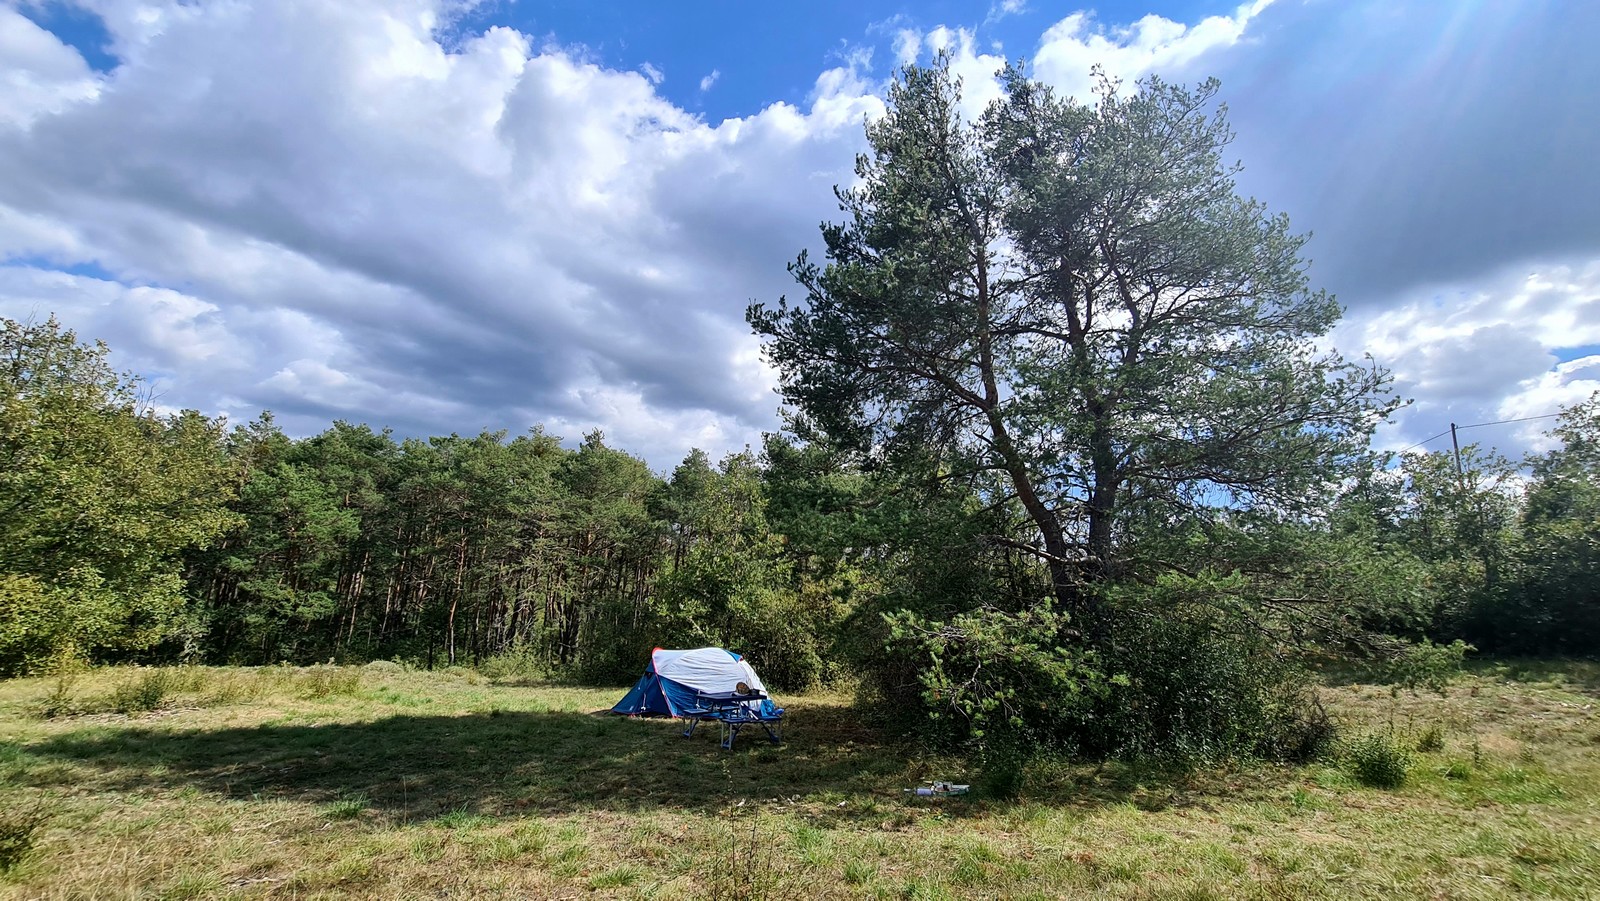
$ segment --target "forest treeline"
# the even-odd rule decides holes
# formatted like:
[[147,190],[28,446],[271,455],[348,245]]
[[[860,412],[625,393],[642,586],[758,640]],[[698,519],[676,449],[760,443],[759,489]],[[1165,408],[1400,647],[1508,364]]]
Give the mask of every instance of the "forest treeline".
[[1191,89],[1148,78],[1131,91],[1103,77],[1093,104],[1077,103],[1009,68],[1002,93],[976,121],[962,113],[960,85],[944,59],[900,73],[839,204],[845,221],[822,227],[825,260],[791,264],[804,300],[752,304],[746,314],[780,377],[787,427],[760,447],[714,461],[697,450],[665,474],[591,433],[575,449],[543,431],[413,439],[339,421],[314,437],[288,437],[267,417],[236,426],[192,412],[157,416],[141,399],[139,383],[57,322],[5,322],[0,375],[0,675],[36,671],[76,659],[264,663],[396,659],[427,667],[507,661],[551,675],[616,683],[635,675],[653,646],[723,645],[747,654],[771,683],[791,689],[846,678],[917,730],[1001,759],[1020,746],[1076,753],[1307,756],[1329,735],[1301,665],[1309,658],[1354,654],[1393,662],[1416,678],[1459,640],[1498,654],[1600,653],[1600,400],[1566,409],[1545,452],[1513,461],[1473,445],[1460,453],[1374,453],[1372,430],[1401,405],[1381,367],[1344,360],[1325,340],[1342,310],[1307,281],[1303,235],[1237,192],[1222,153],[1232,139],[1212,81]]
[[837,598],[812,585],[767,520],[774,470],[746,452],[714,463],[696,450],[666,479],[593,432],[574,451],[540,429],[511,439],[503,432],[407,440],[340,421],[313,438],[290,439],[269,416],[232,428],[194,413],[160,417],[141,405],[137,379],[109,368],[104,345],[83,344],[53,319],[33,325],[4,320],[5,379],[0,414],[0,664],[8,675],[38,668],[65,654],[108,660],[188,659],[245,664],[400,659],[424,666],[470,664],[513,651],[546,671],[619,679],[638,669],[654,644],[735,644],[767,658],[779,683],[804,685],[823,677],[821,636],[837,616]]
[[[665,476],[592,432],[575,450],[543,431],[406,439],[342,421],[307,439],[287,437],[268,416],[235,428],[192,412],[161,417],[140,405],[137,380],[108,367],[105,347],[85,344],[54,320],[31,325],[5,320],[0,425],[0,659],[10,675],[41,667],[63,652],[110,660],[197,660],[238,663],[404,660],[423,666],[470,664],[514,651],[552,672],[618,680],[633,672],[654,645],[720,644],[745,649],[783,686],[804,687],[879,658],[890,633],[883,616],[897,610],[960,610],[968,597],[1026,594],[1040,579],[1033,559],[994,537],[1015,533],[1017,513],[993,506],[980,477],[915,479],[774,434],[763,448],[715,461],[696,450]],[[1558,448],[1515,461],[1469,444],[1460,475],[1450,451],[1418,452],[1385,459],[1345,486],[1323,517],[1299,522],[1235,522],[1208,538],[1201,564],[1218,592],[1250,593],[1245,582],[1269,580],[1330,637],[1373,633],[1443,642],[1458,638],[1503,654],[1594,654],[1600,644],[1600,403],[1569,408],[1551,433]]]

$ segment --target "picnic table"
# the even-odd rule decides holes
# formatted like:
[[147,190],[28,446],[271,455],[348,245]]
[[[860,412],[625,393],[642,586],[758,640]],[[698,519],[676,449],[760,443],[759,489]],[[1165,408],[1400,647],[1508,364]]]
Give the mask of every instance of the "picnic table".
[[721,748],[730,751],[740,729],[749,725],[760,725],[774,744],[781,743],[781,720],[785,710],[771,706],[765,693],[756,689],[745,692],[734,691],[716,692],[697,692],[694,707],[684,712],[684,718],[689,720],[689,727],[683,734],[685,738],[691,738],[699,722],[706,720],[718,722],[721,732]]

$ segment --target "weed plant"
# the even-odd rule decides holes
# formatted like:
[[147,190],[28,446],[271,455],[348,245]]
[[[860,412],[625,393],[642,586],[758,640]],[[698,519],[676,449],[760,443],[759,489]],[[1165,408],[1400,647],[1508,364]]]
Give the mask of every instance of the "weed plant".
[[1443,751],[1445,744],[1443,727],[1438,723],[1432,723],[1419,734],[1415,741],[1415,747],[1418,752],[1425,753],[1437,753]]
[[725,828],[716,853],[711,856],[706,882],[706,897],[714,901],[763,901],[784,896],[778,891],[781,873],[776,864],[775,839],[763,825],[761,812],[758,806],[754,811],[732,822]]

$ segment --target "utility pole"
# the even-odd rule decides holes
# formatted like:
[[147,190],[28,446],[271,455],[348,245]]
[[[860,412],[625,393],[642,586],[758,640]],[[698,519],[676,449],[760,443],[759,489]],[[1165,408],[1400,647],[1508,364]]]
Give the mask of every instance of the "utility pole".
[[[1481,557],[1484,567],[1485,581],[1487,585],[1492,587],[1497,581],[1497,573],[1487,535],[1487,517],[1480,503],[1473,505],[1476,522],[1475,526]],[[1457,434],[1458,425],[1452,422],[1450,428],[1459,488],[1458,515],[1460,510],[1461,502],[1466,500],[1467,490]]]
[[1458,478],[1458,483],[1464,493],[1465,490],[1464,472],[1462,464],[1459,444],[1457,434],[1457,424],[1451,421],[1450,426],[1450,431],[1454,453],[1454,457]]

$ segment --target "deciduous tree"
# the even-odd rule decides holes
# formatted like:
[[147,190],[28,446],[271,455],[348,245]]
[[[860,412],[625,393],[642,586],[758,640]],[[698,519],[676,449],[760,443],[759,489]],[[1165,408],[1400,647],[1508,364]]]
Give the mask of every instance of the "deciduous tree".
[[178,555],[184,549],[210,541],[233,521],[224,504],[229,495],[220,424],[190,411],[164,418],[141,406],[136,379],[111,367],[104,343],[84,344],[52,318],[32,325],[0,318],[0,675],[26,670],[60,654],[123,653],[147,648],[169,637],[180,624],[186,602]]

